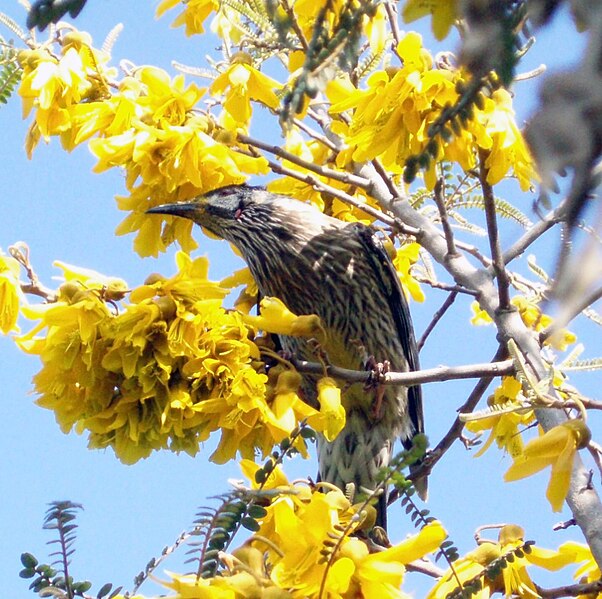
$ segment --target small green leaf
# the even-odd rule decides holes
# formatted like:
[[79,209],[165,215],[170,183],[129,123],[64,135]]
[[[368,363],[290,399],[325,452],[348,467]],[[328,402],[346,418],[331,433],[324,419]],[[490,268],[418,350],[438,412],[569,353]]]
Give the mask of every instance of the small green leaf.
[[38,560],[30,553],[22,553],[20,558],[22,565],[26,568],[30,568],[28,569],[35,568],[38,564]]
[[260,528],[260,526],[258,522],[254,519],[250,517],[246,517],[241,520],[241,525],[246,529],[252,532],[257,532]]
[[98,592],[97,595],[97,599],[100,599],[106,595],[110,592],[112,588],[112,584],[110,583],[105,583]]
[[267,510],[262,506],[254,504],[254,505],[250,506],[248,513],[252,518],[256,519],[265,517],[267,514]]

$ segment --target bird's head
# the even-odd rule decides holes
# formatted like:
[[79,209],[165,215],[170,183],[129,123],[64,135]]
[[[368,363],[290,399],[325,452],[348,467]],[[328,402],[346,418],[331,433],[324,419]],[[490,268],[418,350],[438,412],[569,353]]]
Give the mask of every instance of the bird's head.
[[270,240],[276,240],[302,244],[314,235],[320,232],[334,220],[326,216],[312,206],[285,196],[268,192],[263,187],[244,185],[230,185],[216,189],[189,201],[166,204],[149,209],[147,213],[172,215],[187,218],[204,227],[214,234],[234,244],[245,255],[250,244],[262,243],[269,245]]

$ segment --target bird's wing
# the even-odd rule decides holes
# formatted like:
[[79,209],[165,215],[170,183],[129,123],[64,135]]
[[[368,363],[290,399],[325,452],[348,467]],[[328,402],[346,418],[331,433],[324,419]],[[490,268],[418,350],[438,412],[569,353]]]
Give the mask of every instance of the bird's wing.
[[[411,317],[399,277],[388,254],[381,241],[370,228],[358,223],[357,228],[360,239],[373,268],[376,274],[376,279],[381,283],[383,292],[387,295],[396,327],[398,337],[401,343],[410,371],[419,370],[419,357]],[[408,388],[408,412],[412,422],[415,433],[424,433],[424,427],[421,386],[417,385]],[[410,438],[403,443],[406,448],[411,447],[412,442]]]

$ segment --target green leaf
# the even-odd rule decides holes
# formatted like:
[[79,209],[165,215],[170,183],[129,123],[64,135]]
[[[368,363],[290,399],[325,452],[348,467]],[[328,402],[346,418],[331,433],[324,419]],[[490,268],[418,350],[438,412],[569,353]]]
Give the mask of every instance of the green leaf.
[[31,569],[35,568],[38,564],[39,563],[37,559],[30,553],[23,553],[20,558],[22,565],[26,568]]
[[267,514],[267,510],[262,506],[261,506],[254,504],[255,505],[251,505],[248,511],[249,516],[250,516],[255,519],[262,518],[266,516]]
[[241,525],[246,529],[252,532],[257,532],[260,528],[260,526],[258,522],[254,519],[250,517],[246,517],[241,520]]

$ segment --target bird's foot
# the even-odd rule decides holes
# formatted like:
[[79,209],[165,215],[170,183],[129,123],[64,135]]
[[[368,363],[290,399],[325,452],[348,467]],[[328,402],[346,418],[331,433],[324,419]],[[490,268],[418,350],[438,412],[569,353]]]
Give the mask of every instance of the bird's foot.
[[366,364],[366,369],[370,370],[370,375],[364,387],[366,391],[373,389],[375,392],[375,397],[371,412],[371,417],[378,422],[383,416],[383,400],[386,388],[383,382],[384,377],[390,370],[390,362],[386,360],[382,362],[377,362],[374,356],[370,356]]

